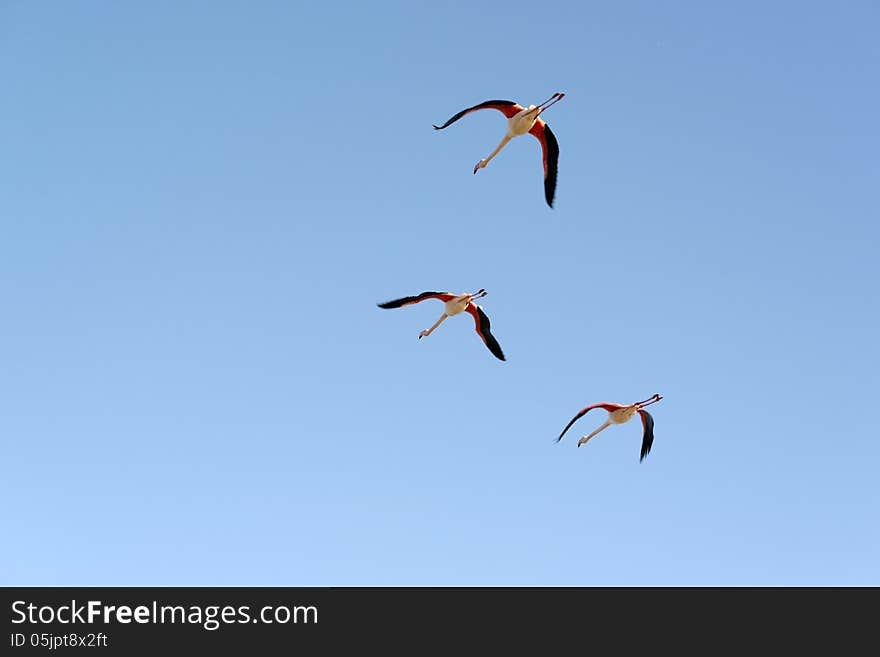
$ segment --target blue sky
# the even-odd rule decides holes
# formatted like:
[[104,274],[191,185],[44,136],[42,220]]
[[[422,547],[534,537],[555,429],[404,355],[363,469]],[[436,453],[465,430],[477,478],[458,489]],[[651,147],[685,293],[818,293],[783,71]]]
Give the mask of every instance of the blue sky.
[[[878,263],[880,11],[875,3],[445,3],[47,2],[0,1],[0,228],[0,403],[1,585],[880,585],[877,299]],[[495,97],[536,104],[557,90],[567,95],[544,115],[561,144],[556,209],[544,205],[538,142],[514,140],[483,172],[470,173],[504,135],[500,113],[476,112],[440,133],[430,127],[465,107]],[[375,303],[425,290],[474,291],[489,290],[482,303],[509,361],[499,363],[481,344],[468,317],[449,319],[432,337],[416,339],[442,312],[437,301],[387,312]],[[552,442],[577,409],[599,401],[630,403],[657,392],[655,444],[641,465],[639,423],[611,428],[578,450],[577,439],[602,423],[605,413],[588,414],[559,445]]]

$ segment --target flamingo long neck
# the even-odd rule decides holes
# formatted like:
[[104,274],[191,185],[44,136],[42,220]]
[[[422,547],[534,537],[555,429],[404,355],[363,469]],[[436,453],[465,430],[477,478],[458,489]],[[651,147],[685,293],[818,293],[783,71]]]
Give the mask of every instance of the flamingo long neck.
[[426,337],[430,335],[447,317],[447,316],[444,312],[434,325],[425,331],[421,337]]
[[593,437],[605,429],[609,427],[612,423],[610,419],[605,422],[598,428],[594,431],[588,435],[582,438],[578,443],[578,447],[590,440]]
[[498,146],[488,157],[483,160],[483,166],[487,165],[507,144],[511,139],[511,135],[506,135],[502,140]]

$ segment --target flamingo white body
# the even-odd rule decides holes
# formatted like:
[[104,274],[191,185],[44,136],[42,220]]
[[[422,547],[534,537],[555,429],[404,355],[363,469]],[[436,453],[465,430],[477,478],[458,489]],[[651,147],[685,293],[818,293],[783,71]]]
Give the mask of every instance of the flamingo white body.
[[604,402],[588,406],[577,413],[568,424],[557,439],[558,443],[570,427],[581,417],[591,410],[601,408],[608,412],[608,419],[593,432],[579,440],[578,447],[586,443],[593,437],[613,424],[623,424],[629,421],[638,413],[641,417],[644,431],[640,456],[640,462],[650,453],[654,437],[653,430],[654,422],[652,416],[643,408],[661,400],[662,396],[656,394],[646,400],[628,405],[623,405]]
[[488,295],[483,288],[474,293],[457,295],[446,292],[425,292],[418,295],[402,298],[378,304],[379,308],[388,309],[397,308],[418,303],[427,299],[437,299],[444,302],[444,311],[434,325],[420,332],[419,339],[429,336],[435,330],[449,317],[457,315],[463,312],[468,312],[474,319],[476,332],[493,355],[500,360],[506,360],[501,347],[490,331],[490,322],[488,317],[479,305],[475,304],[474,301]]
[[444,315],[450,317],[464,312],[468,304],[472,302],[474,298],[474,295],[466,294],[462,294],[444,303]]
[[494,157],[514,138],[529,133],[536,137],[542,146],[544,173],[545,197],[547,204],[552,208],[555,195],[559,149],[557,140],[547,124],[539,117],[542,112],[563,98],[565,94],[557,92],[541,105],[531,105],[524,107],[512,101],[506,100],[489,100],[461,111],[452,117],[442,126],[433,126],[437,131],[445,128],[470,112],[485,109],[498,109],[508,118],[507,131],[497,148],[488,156],[477,163],[474,168],[474,175],[479,170],[485,168]]
[[494,157],[515,137],[524,135],[529,132],[533,128],[537,121],[541,108],[531,104],[528,108],[524,108],[508,119],[508,125],[507,132],[497,148],[488,156],[477,163],[474,168],[474,174],[480,169],[485,168]]
[[632,404],[632,405],[613,411],[609,413],[608,422],[611,424],[622,424],[627,422],[634,417],[638,409],[638,404]]

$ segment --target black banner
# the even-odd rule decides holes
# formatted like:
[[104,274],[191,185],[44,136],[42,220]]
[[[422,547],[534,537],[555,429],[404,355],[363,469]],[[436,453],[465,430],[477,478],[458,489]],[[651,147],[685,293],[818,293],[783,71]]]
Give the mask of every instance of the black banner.
[[441,646],[469,654],[478,643],[494,651],[522,646],[524,640],[546,644],[542,652],[568,644],[621,649],[702,646],[711,653],[734,644],[745,648],[815,646],[824,639],[834,644],[837,653],[846,646],[857,647],[874,623],[876,590],[841,589],[683,588],[368,588],[157,588],[24,587],[2,589],[4,632],[2,655],[84,652],[95,655],[206,653],[216,651],[250,654],[262,650],[317,653],[354,648],[399,648],[418,654]]

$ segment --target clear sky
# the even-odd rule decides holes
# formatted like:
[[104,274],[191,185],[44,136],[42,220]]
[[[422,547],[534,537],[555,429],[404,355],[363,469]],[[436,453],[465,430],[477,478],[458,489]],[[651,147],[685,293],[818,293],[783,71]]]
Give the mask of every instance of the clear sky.
[[[0,2],[0,441],[1,584],[52,585],[880,585],[878,210],[880,206],[880,11],[876,2],[398,2]],[[539,144],[530,137],[515,140],[476,177],[471,170],[504,136],[505,118],[494,110],[471,114],[441,133],[430,128],[463,108],[494,97],[537,104],[558,90],[567,96],[544,115],[561,144],[556,209],[544,203]],[[483,347],[468,316],[452,318],[427,339],[416,339],[442,312],[436,300],[398,310],[379,310],[375,303],[427,290],[470,291],[489,291],[481,303],[509,360],[500,363]],[[602,401],[629,403],[659,392],[653,452],[639,464],[640,423],[612,427],[578,450],[576,441],[605,420],[602,410],[583,417],[559,445],[553,439],[580,407]]]

